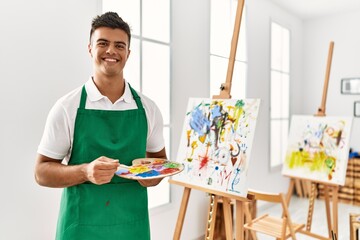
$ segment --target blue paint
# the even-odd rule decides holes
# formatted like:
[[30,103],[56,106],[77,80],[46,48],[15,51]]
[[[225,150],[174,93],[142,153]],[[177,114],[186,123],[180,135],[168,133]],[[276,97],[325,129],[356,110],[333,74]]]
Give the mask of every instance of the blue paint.
[[220,106],[217,105],[215,106],[214,107],[211,111],[212,118],[220,117],[221,115],[221,111],[220,113],[221,109]]
[[157,171],[153,170],[150,171],[138,174],[135,176],[144,177],[142,178],[157,176],[161,174]]
[[190,122],[189,124],[192,129],[201,136],[202,136],[207,133],[210,127],[210,121],[205,117],[203,112],[198,108],[197,108],[192,112]]

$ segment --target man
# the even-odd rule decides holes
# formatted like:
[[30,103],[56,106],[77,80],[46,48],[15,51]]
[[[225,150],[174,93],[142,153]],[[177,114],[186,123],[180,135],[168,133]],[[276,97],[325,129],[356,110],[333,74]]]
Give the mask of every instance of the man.
[[35,178],[39,185],[64,189],[62,197],[56,236],[56,240],[143,239],[150,239],[147,199],[147,192],[146,187],[157,185],[162,179],[137,181],[124,179],[114,175],[120,163],[130,166],[133,159],[146,157],[155,158],[166,158],[163,136],[163,122],[161,114],[157,106],[148,98],[132,89],[130,85],[124,79],[123,70],[130,53],[130,45],[131,35],[129,26],[115,13],[109,12],[93,19],[88,48],[93,62],[93,76],[82,86],[74,90],[58,100],[49,113],[42,139],[38,148],[38,154],[35,169]]

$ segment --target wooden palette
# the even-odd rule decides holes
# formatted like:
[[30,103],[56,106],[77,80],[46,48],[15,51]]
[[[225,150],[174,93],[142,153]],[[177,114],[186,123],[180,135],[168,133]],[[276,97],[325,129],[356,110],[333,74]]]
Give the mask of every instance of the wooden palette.
[[184,164],[164,159],[154,158],[142,158],[140,159],[136,159],[132,161],[133,166],[120,165],[116,173],[119,177],[135,180],[153,179],[166,177],[180,173],[184,168]]

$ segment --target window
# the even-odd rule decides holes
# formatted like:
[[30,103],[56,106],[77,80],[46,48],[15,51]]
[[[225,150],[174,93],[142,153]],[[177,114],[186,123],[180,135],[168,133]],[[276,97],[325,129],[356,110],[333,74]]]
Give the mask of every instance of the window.
[[[220,87],[222,83],[225,83],[226,79],[229,56],[230,56],[231,42],[234,30],[234,26],[237,8],[237,0],[211,0],[210,29],[210,96],[217,95],[220,93]],[[239,37],[232,80],[231,94],[232,98],[236,99],[245,98],[246,94],[247,59],[246,44],[246,21],[245,6],[244,8],[242,17]]]
[[290,75],[289,71],[290,67],[290,30],[274,22],[271,22],[271,56],[270,99],[270,142],[271,168],[278,166],[280,166],[285,158],[289,125],[289,89]]
[[[140,91],[155,101],[162,113],[164,121],[164,135],[166,144],[167,154],[170,157],[170,134],[171,130],[170,125],[170,0],[103,0],[102,7],[103,12],[112,11],[116,12],[130,25],[132,32],[132,37],[130,46],[131,52],[126,68],[124,70],[124,74],[126,78],[134,88]],[[170,187],[168,181],[162,181],[159,185],[153,188],[148,188],[149,200],[149,208],[159,206],[170,202]]]

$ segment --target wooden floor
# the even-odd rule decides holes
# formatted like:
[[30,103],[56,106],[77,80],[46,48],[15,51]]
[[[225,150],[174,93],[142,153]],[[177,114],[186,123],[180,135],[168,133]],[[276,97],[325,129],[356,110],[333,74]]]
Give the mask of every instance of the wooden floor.
[[[351,205],[342,203],[338,203],[338,223],[339,231],[338,235],[337,240],[349,240],[350,238],[349,213],[360,213],[360,206]],[[313,220],[312,222],[311,231],[322,236],[327,236],[327,226],[325,204],[323,200],[316,199],[314,206]],[[293,222],[302,223],[306,224],[308,207],[309,201],[307,198],[301,198],[293,196],[291,200],[289,208],[292,219]],[[281,214],[281,210],[279,206],[266,205],[259,202],[258,205],[258,216],[265,213],[269,213],[271,215],[278,216]],[[315,239],[305,235],[297,234],[297,239],[302,240],[312,240]],[[258,239],[262,240],[275,239],[270,237],[258,234]]]

